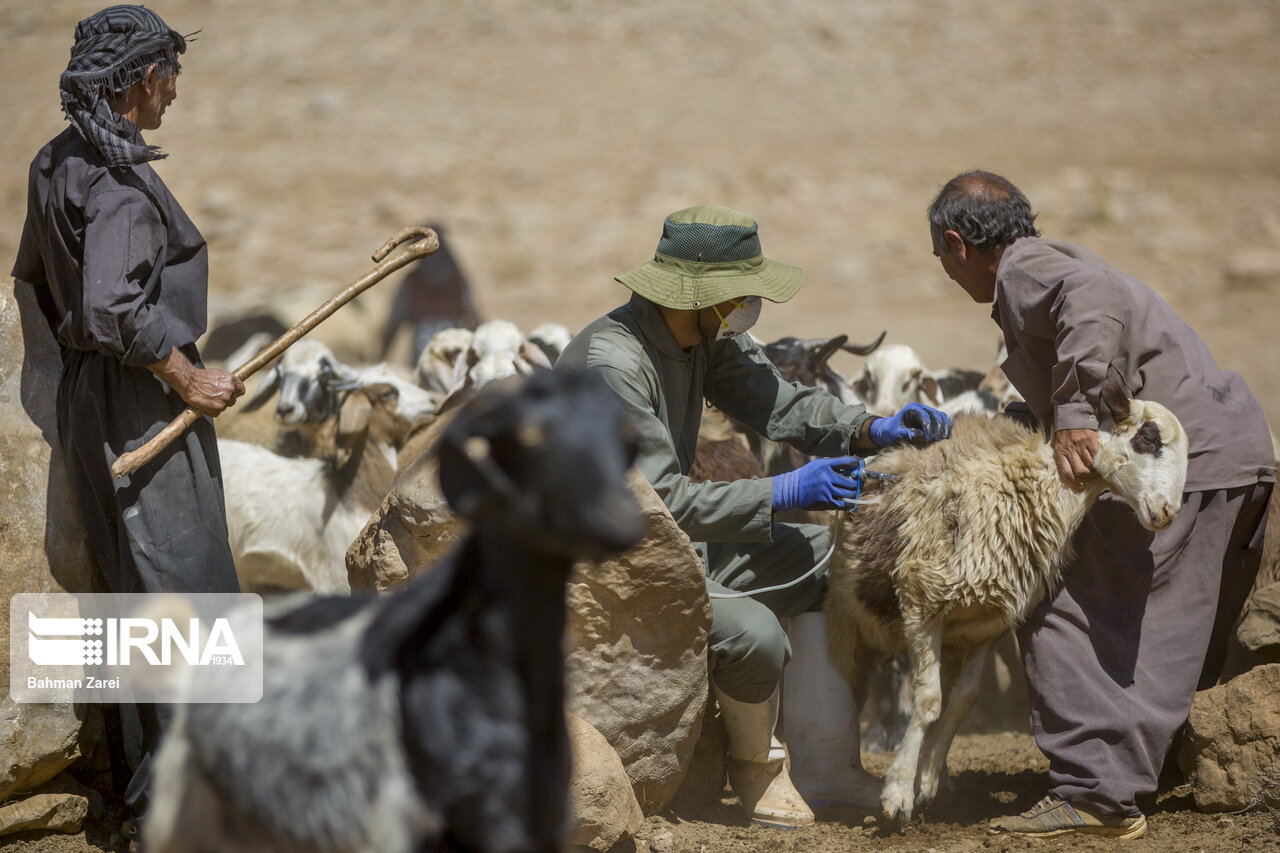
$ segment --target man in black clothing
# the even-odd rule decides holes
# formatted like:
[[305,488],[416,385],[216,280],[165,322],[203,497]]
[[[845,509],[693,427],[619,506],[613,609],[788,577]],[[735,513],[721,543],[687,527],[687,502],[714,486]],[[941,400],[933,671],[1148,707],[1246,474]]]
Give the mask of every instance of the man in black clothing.
[[[139,6],[114,6],[78,23],[70,63],[59,81],[63,108],[71,125],[41,149],[30,166],[27,218],[12,275],[33,285],[42,310],[59,343],[63,368],[57,401],[58,437],[76,488],[103,589],[115,593],[176,591],[198,593],[240,591],[228,542],[217,446],[211,420],[203,418],[153,461],[129,477],[115,481],[109,469],[119,454],[141,446],[188,405],[215,417],[245,391],[242,383],[227,371],[203,368],[194,343],[206,328],[207,252],[205,241],[148,162],[166,155],[143,141],[139,131],[156,129],[173,99],[186,40],[151,11]],[[139,706],[143,736],[128,763],[137,765],[126,799],[137,803],[148,780],[147,757],[159,735],[154,706]]]

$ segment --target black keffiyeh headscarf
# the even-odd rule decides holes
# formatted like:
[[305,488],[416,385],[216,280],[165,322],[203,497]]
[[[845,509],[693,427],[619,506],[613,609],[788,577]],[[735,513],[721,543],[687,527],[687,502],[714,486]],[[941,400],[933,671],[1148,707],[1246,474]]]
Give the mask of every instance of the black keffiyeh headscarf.
[[151,63],[160,63],[173,73],[181,69],[177,56],[186,50],[186,38],[167,26],[155,12],[138,5],[118,5],[102,10],[77,24],[69,65],[59,79],[63,111],[86,142],[98,152],[110,167],[130,166],[167,156],[156,146],[138,144],[137,129],[111,109],[107,102],[108,96],[120,94],[142,78]]

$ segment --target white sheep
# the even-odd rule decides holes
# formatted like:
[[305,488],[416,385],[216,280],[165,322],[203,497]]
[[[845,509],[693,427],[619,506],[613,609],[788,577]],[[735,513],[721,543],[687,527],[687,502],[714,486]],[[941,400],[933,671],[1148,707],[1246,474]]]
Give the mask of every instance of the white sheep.
[[561,324],[553,322],[545,322],[531,329],[528,335],[528,340],[540,349],[546,357],[549,363],[553,364],[559,356],[572,340],[573,335],[567,327]]
[[471,397],[480,389],[493,382],[515,376],[527,377],[538,371],[551,369],[551,363],[538,346],[528,340],[512,322],[506,320],[496,319],[482,324],[476,328],[467,351],[455,360],[448,396],[441,406],[441,411],[452,409]]
[[313,590],[323,592],[349,592],[345,558],[346,551],[392,486],[396,468],[396,448],[416,426],[397,414],[398,393],[392,385],[369,385],[347,395],[335,420],[330,421],[321,444],[330,446],[325,458],[287,458],[255,444],[230,440],[219,440],[230,543],[242,587],[247,590]]
[[[838,526],[827,601],[832,656],[862,698],[867,670],[874,658],[905,648],[910,659],[914,691],[909,727],[886,778],[881,802],[887,816],[909,819],[914,810],[935,796],[955,730],[975,698],[977,684],[994,641],[1017,624],[1059,583],[1062,568],[1069,558],[1071,537],[1100,493],[1108,488],[1131,505],[1143,527],[1154,530],[1168,525],[1178,510],[1185,480],[1188,436],[1171,411],[1154,402],[1129,400],[1119,388],[1109,384],[1103,393],[1117,425],[1112,433],[1099,432],[1100,448],[1094,462],[1098,474],[1081,493],[1072,491],[1060,483],[1051,449],[1042,436],[1010,419],[958,415],[951,440],[922,447],[900,447],[877,456],[873,467],[901,479],[868,491],[882,494],[881,502],[842,519]],[[942,683],[955,680],[943,708]],[[956,676],[952,652],[963,658]]]
[[470,350],[473,334],[472,330],[463,328],[449,328],[435,333],[430,339],[419,358],[414,370],[414,381],[423,388],[447,395],[455,383],[456,366]]

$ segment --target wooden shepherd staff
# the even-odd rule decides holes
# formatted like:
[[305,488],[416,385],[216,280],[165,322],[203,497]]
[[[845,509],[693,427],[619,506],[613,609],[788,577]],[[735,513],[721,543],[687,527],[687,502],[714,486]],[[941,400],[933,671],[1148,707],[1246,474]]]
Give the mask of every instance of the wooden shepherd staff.
[[[377,265],[341,292],[324,303],[234,372],[235,376],[243,382],[348,302],[390,274],[414,260],[434,253],[439,247],[438,237],[431,228],[407,227],[389,239],[371,256]],[[166,426],[162,431],[140,448],[121,454],[112,466],[112,474],[118,479],[128,475],[150,461],[201,417],[201,413],[190,407]],[[412,238],[417,238],[394,256],[388,257],[393,250]]]

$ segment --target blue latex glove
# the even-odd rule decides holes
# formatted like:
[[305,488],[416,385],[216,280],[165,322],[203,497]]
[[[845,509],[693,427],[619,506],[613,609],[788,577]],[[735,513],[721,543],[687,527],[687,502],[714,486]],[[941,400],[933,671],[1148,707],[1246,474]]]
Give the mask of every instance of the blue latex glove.
[[794,509],[815,510],[838,509],[844,508],[846,499],[856,499],[861,493],[861,480],[864,464],[860,457],[817,458],[796,470],[772,477],[773,509],[779,511]]
[[950,437],[952,425],[948,416],[942,411],[917,403],[909,403],[893,416],[878,419],[871,423],[869,434],[872,443],[879,447],[885,447],[900,439],[932,442]]

